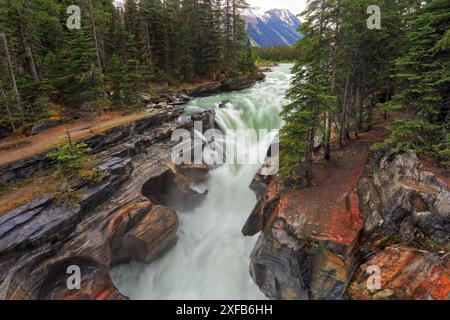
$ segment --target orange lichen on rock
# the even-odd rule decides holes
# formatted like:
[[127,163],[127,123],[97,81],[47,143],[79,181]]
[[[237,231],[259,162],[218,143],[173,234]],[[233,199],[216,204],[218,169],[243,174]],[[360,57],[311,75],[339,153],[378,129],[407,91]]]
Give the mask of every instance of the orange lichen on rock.
[[[448,257],[440,257],[430,253],[403,246],[390,246],[379,252],[371,259],[360,267],[353,280],[348,291],[350,298],[368,300],[377,299],[435,299],[442,300],[449,299],[450,289],[450,262]],[[367,281],[371,275],[366,273],[369,266],[376,266],[380,268],[381,274],[381,287],[377,290],[368,290]]]

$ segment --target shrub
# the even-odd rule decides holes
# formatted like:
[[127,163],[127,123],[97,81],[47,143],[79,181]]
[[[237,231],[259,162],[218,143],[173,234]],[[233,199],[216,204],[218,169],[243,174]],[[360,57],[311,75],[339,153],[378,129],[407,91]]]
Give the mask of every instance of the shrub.
[[48,156],[50,159],[56,162],[56,167],[55,174],[58,179],[64,179],[68,180],[76,178],[79,176],[81,170],[85,168],[91,161],[87,155],[91,150],[87,145],[83,143],[73,142],[69,141],[57,148],[56,150],[49,153]]
[[70,206],[76,205],[82,192],[76,191],[76,186],[80,184],[98,184],[103,180],[104,174],[97,169],[91,166],[91,160],[88,154],[92,151],[90,147],[83,143],[72,141],[68,133],[68,141],[64,144],[60,146],[55,150],[48,153],[48,158],[56,162],[54,175],[60,182],[58,188],[54,188],[52,194],[55,196],[57,205]]

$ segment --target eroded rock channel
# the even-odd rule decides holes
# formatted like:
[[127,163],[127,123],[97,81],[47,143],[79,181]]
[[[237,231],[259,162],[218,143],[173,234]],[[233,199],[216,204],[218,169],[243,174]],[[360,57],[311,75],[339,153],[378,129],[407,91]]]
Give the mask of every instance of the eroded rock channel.
[[[170,164],[171,141],[170,137],[173,130],[180,127],[192,129],[192,122],[180,124],[177,119],[183,110],[175,106],[152,114],[142,120],[113,129],[109,132],[87,139],[87,143],[97,152],[96,157],[101,163],[100,168],[107,176],[99,185],[89,188],[77,206],[69,208],[57,207],[51,195],[40,199],[0,216],[0,299],[119,299],[126,298],[115,288],[108,271],[116,265],[134,260],[149,263],[171,248],[175,244],[179,220],[175,210],[176,202],[199,203],[204,196],[190,189],[189,168],[183,168],[183,174]],[[67,271],[70,266],[78,266],[81,270],[81,290],[69,290],[67,283]],[[214,123],[214,111],[205,111],[195,118],[203,121],[205,128]],[[22,162],[22,166],[29,167],[30,162]]]

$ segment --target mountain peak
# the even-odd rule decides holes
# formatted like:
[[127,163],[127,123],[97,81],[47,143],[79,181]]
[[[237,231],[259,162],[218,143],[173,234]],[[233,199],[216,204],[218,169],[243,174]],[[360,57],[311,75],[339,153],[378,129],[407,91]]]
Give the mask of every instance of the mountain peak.
[[247,31],[254,44],[263,47],[286,46],[295,44],[301,37],[297,30],[300,24],[300,20],[287,9],[282,9],[277,8],[266,11],[264,14],[256,14],[251,10],[247,10],[244,15],[247,25]]
[[283,22],[289,25],[294,27],[298,27],[299,23],[299,19],[288,9],[272,9],[265,12],[264,17],[267,19],[271,19],[269,18],[275,19],[279,19]]

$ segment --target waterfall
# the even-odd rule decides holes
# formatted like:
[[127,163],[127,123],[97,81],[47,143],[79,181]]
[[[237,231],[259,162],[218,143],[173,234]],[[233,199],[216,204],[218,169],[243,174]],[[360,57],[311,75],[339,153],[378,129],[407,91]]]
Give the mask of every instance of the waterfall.
[[[209,180],[195,188],[209,190],[207,198],[200,206],[189,212],[178,212],[180,219],[177,244],[167,254],[148,265],[135,262],[112,269],[113,280],[122,293],[133,299],[266,299],[250,278],[248,269],[250,253],[257,238],[245,238],[241,233],[241,229],[257,201],[256,196],[249,186],[259,167],[255,165],[224,165],[212,171]],[[216,124],[222,129],[279,129],[282,124],[279,114],[282,107],[289,102],[284,96],[291,80],[290,65],[282,64],[269,72],[266,80],[246,90],[226,93],[210,97],[195,99],[186,106],[186,114],[192,114],[203,109],[216,108]],[[230,101],[224,105],[220,108],[221,101]],[[258,146],[252,146],[256,151]]]

